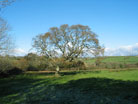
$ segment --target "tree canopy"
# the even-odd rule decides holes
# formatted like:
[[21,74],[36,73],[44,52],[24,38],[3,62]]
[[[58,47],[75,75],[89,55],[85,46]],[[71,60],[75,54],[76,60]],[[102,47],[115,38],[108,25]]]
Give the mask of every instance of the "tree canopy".
[[70,60],[71,61],[85,54],[90,54],[94,53],[92,51],[96,49],[101,49],[101,46],[99,45],[99,41],[96,34],[93,32],[89,26],[80,25],[74,25],[70,26],[66,24],[65,24],[58,27],[53,27],[49,29],[49,31],[44,34],[37,35],[34,39],[33,37],[33,46],[39,54],[44,55],[50,58],[53,57],[62,57],[66,60]]

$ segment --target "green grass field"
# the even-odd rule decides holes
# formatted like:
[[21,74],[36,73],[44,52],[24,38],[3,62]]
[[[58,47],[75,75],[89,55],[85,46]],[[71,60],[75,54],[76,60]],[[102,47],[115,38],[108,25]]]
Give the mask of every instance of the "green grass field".
[[[110,63],[108,62],[113,63],[123,63],[130,64],[134,64],[138,63],[138,56],[107,56],[109,57],[105,57],[102,61],[103,62]],[[95,59],[93,58],[92,59],[88,59],[84,61],[87,63],[94,63],[95,61]]]
[[0,104],[138,104],[138,70],[113,71],[109,70],[111,71],[104,70],[104,71],[78,72],[61,72],[61,76],[58,77],[54,76],[54,73],[38,72],[28,72],[24,74],[16,76],[10,78],[0,79]]

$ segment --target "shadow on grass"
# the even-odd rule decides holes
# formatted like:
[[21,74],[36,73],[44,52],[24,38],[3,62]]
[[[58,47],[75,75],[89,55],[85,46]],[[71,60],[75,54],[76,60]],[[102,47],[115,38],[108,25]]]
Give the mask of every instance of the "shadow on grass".
[[32,84],[36,82],[40,81],[40,79],[35,79],[21,78],[18,79],[11,78],[4,80],[0,80],[0,97],[3,97],[9,95],[15,94],[19,92],[24,91],[30,88],[31,86],[32,88]]
[[[13,101],[18,102],[17,104],[25,103],[26,104],[138,104],[138,81],[126,81],[116,80],[104,78],[84,78],[86,79],[73,80],[68,82],[64,84],[51,84],[50,81],[52,82],[52,78],[51,80],[44,80],[40,79],[36,80],[32,79],[26,79],[10,80],[12,81],[11,85],[9,81],[5,82],[2,82],[4,86],[0,85],[0,93],[0,97],[4,97],[11,94],[15,94],[20,92],[20,96],[19,94],[18,97],[11,97],[1,100],[4,102],[9,101],[9,102]],[[12,89],[9,88],[12,86]],[[14,88],[15,85],[15,90]],[[18,100],[21,99],[23,100]]]
[[128,81],[115,80],[103,78],[89,78],[85,79],[80,79],[75,81],[71,81],[65,84],[53,85],[49,88],[49,90],[47,94],[41,101],[39,100],[36,101],[45,102],[45,104],[52,104],[50,103],[59,104],[95,104],[93,103],[100,104],[137,104],[138,102],[138,82],[132,81],[134,82]]
[[42,75],[46,76],[50,76],[55,74],[55,72],[41,72],[33,71],[35,72],[28,73],[25,75],[29,75],[32,76],[30,75],[37,76]]
[[[41,101],[46,102],[47,102],[46,104],[54,103],[55,104],[138,104],[138,82],[136,81],[125,81],[117,80],[102,78],[85,78],[87,79],[83,79],[75,80],[71,81],[65,84],[54,85],[54,88],[52,85],[52,88],[49,92],[48,96],[44,96],[46,97]],[[54,99],[53,97],[54,95]]]
[[67,75],[73,75],[81,73],[84,74],[89,72],[92,73],[100,73],[102,71],[92,71],[82,70],[78,70],[80,71],[76,71],[64,72],[60,72],[60,73],[62,76]]
[[[27,75],[33,75],[34,77],[34,75],[38,76],[39,75],[50,76],[55,75],[55,72],[42,72],[36,73],[38,72],[34,72],[30,73],[27,73]],[[81,72],[73,71],[71,72],[60,72],[61,77],[62,76],[67,75],[74,75],[79,73]]]
[[[102,71],[91,71],[82,70],[78,71],[60,71],[60,75],[62,76],[67,75],[75,75],[81,73],[85,74],[86,73],[90,72],[91,73],[100,73]],[[41,71],[43,72],[37,72],[27,73],[27,75],[34,75],[32,76],[37,75],[44,75],[48,76],[55,75],[55,74],[54,70],[53,72],[45,72]]]

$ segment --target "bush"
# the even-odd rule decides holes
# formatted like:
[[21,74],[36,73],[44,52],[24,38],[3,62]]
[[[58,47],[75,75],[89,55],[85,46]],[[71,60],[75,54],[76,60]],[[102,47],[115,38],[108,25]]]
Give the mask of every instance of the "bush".
[[50,66],[49,63],[50,63],[48,59],[43,56],[38,56],[40,57],[36,56],[32,56],[34,57],[29,56],[29,59],[27,56],[26,60],[27,59],[28,66],[27,70],[30,71],[36,71],[45,70]]
[[39,70],[44,70],[48,69],[50,61],[44,57],[40,58],[39,65],[38,63],[37,67]]
[[124,68],[124,65],[122,64],[118,65],[121,67],[119,68]]
[[14,66],[15,65],[12,59],[5,57],[0,57],[0,76],[3,77],[7,77],[11,75],[15,75],[19,74],[23,72],[22,70]]
[[0,58],[0,73],[7,73],[7,71],[12,69],[14,67],[12,62],[9,58],[1,57]]
[[[80,60],[76,61],[78,60],[74,61],[69,62],[71,61],[67,61],[60,59],[58,60],[57,61],[59,62],[57,62],[59,67],[59,68],[69,70],[71,69],[80,70],[86,69],[85,63],[82,61]],[[60,60],[61,61],[59,61],[59,60]]]
[[14,62],[13,63],[16,68],[21,69],[24,71],[26,71],[28,69],[29,65],[26,59],[22,58],[19,59],[17,60],[18,59],[14,60]]
[[32,65],[29,65],[27,69],[27,71],[38,71],[38,68]]
[[102,61],[104,58],[105,57],[96,57],[95,60],[95,65],[99,67],[101,65]]
[[134,64],[138,67],[138,63]]
[[14,68],[10,70],[8,70],[8,73],[7,71],[8,75],[17,75],[23,73],[23,70],[20,69],[15,67],[16,68]]
[[105,63],[105,68],[110,69],[115,69],[120,68],[119,64],[117,63]]

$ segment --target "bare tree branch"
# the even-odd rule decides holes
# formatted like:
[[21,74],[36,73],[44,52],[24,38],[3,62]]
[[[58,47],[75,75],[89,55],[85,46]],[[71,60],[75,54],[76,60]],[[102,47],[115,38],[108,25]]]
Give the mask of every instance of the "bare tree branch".
[[12,43],[11,38],[8,34],[9,27],[6,21],[1,18],[0,19],[0,55],[4,54],[8,54],[11,50],[13,48],[13,44]]
[[0,0],[0,9],[6,7],[8,5],[9,5],[15,1],[16,0]]
[[65,25],[61,25],[58,29],[58,27],[54,27],[50,28],[49,32],[48,32],[44,34],[39,35],[34,38],[33,39],[33,46],[37,51],[38,52],[44,55],[44,53],[47,57],[60,56],[64,58],[66,60],[72,61],[73,60],[76,58],[77,58],[85,53],[89,52],[89,51],[98,49],[100,46],[99,47],[99,42],[97,38],[97,35],[93,32],[91,30],[88,26],[78,25],[74,25],[70,26],[66,24],[63,24]]

